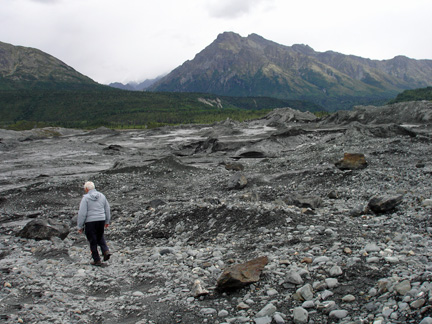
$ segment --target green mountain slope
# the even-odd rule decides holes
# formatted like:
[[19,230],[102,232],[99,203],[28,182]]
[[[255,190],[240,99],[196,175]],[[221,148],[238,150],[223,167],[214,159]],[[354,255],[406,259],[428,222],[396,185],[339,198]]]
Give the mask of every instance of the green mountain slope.
[[393,100],[389,101],[389,104],[398,103],[398,102],[417,101],[421,101],[423,100],[432,101],[432,87],[427,87],[425,88],[407,90],[397,95]]
[[202,51],[192,60],[188,61],[154,84],[150,89],[155,91],[202,92],[234,96],[268,96],[287,99],[298,99],[312,101],[333,110],[347,108],[355,104],[383,103],[405,89],[422,87],[432,84],[432,60],[414,60],[404,57],[396,57],[392,60],[378,61],[332,52],[320,53],[305,45],[284,46],[265,39],[255,34],[244,37],[234,33],[228,32],[219,35],[216,40]]
[[69,66],[52,56],[37,49],[19,46],[15,46],[6,43],[0,42],[0,90],[18,90],[41,89],[54,89],[52,90],[66,89],[70,90],[77,89],[98,89],[109,88],[95,82],[89,78],[79,73]]
[[42,90],[0,91],[0,127],[29,127],[45,125],[71,127],[79,128],[104,126],[113,127],[138,127],[143,126],[152,127],[167,124],[208,123],[224,120],[228,118],[240,120],[263,117],[270,109],[289,106],[300,110],[319,111],[324,110],[317,105],[303,102],[260,97],[256,98],[236,98],[194,93],[166,93],[127,91],[114,89],[110,91],[64,91]]

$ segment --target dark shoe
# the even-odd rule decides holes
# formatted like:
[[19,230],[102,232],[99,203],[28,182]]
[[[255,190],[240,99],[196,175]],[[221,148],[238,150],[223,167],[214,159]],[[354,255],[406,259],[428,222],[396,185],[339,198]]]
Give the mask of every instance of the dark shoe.
[[104,255],[103,259],[104,261],[108,261],[109,260],[111,255],[110,251],[106,251],[105,253],[104,251]]
[[102,263],[99,259],[99,261],[92,261],[90,264],[94,266],[102,266]]

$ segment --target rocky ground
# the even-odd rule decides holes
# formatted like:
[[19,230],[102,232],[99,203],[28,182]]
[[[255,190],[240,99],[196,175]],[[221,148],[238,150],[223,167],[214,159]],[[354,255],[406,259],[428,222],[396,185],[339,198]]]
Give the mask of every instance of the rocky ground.
[[[350,112],[340,112],[324,120],[315,120],[312,116],[287,109],[277,110],[265,118],[247,123],[225,122],[210,126],[188,126],[124,132],[101,129],[89,132],[60,129],[48,129],[23,132],[0,131],[0,274],[0,320],[5,323],[268,323],[432,323],[432,227],[430,220],[432,209],[432,102],[418,102],[380,108],[363,107]],[[114,256],[101,267],[91,267],[89,250],[84,236],[77,233],[75,226],[77,209],[83,193],[82,187],[85,180],[92,180],[111,202],[113,221],[105,236]],[[226,268],[262,256],[269,259],[257,282],[235,290],[216,289],[217,280]],[[37,240],[20,237],[18,232],[33,219],[54,220],[71,227],[66,239]],[[334,165],[344,157],[344,153],[363,153],[366,163],[360,169],[340,168]],[[370,203],[374,199],[395,198],[396,203],[376,212]],[[197,296],[193,286],[197,279],[208,293]]]

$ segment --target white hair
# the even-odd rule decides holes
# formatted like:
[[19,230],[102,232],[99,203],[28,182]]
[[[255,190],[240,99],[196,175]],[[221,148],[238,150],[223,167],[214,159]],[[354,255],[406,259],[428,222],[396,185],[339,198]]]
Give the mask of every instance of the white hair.
[[84,185],[84,189],[86,189],[90,191],[90,190],[95,189],[95,186],[93,182],[89,181],[87,181]]

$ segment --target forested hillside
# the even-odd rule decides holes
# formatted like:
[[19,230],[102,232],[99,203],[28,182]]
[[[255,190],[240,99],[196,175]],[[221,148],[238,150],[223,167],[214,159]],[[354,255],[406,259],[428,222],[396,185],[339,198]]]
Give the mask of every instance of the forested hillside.
[[392,100],[388,103],[394,103],[410,101],[431,100],[432,100],[432,87],[426,87],[426,88],[407,90],[397,95],[395,99]]
[[89,128],[101,126],[114,127],[152,127],[164,125],[195,123],[210,123],[228,118],[242,120],[260,117],[266,114],[271,108],[290,107],[305,111],[322,111],[323,109],[317,105],[305,102],[261,97],[237,98],[195,93],[168,93],[128,91],[112,89],[101,91],[42,91],[38,90],[18,91],[0,91],[0,127],[25,128],[39,126],[58,126],[80,128]]

